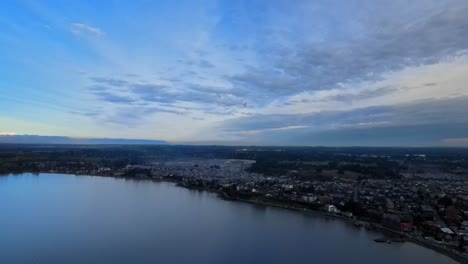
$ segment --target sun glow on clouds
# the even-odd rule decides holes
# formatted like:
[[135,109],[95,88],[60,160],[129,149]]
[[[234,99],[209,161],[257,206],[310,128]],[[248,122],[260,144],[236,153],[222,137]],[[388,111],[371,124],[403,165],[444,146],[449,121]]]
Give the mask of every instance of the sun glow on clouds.
[[289,126],[285,127],[270,128],[266,129],[256,130],[240,131],[235,134],[244,135],[258,135],[267,132],[282,131],[286,131],[290,130],[307,128],[310,126]]
[[468,146],[468,137],[464,138],[450,138],[444,139],[443,138],[442,143],[448,146],[459,147]]
[[14,132],[0,132],[0,135],[5,135],[12,136],[17,134]]

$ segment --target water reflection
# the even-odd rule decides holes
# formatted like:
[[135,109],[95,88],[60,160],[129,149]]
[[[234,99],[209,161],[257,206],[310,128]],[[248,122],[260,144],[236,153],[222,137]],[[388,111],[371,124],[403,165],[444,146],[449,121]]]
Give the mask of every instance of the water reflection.
[[25,174],[20,176],[0,177],[0,263],[224,263],[425,263],[456,263],[447,257],[410,243],[398,244],[378,244],[373,241],[379,234],[354,227],[341,221],[293,211],[217,199],[216,194],[177,187],[171,183],[129,180],[98,177],[43,174],[36,176]]

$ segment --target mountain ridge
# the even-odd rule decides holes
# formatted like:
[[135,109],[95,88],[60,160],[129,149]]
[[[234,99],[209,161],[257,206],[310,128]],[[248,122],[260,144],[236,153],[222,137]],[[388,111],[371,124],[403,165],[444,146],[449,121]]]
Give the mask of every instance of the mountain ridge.
[[89,144],[93,145],[106,144],[117,144],[128,145],[133,144],[138,145],[164,145],[169,143],[162,140],[131,139],[115,138],[75,138],[63,136],[51,136],[29,135],[0,135],[0,143],[23,144]]

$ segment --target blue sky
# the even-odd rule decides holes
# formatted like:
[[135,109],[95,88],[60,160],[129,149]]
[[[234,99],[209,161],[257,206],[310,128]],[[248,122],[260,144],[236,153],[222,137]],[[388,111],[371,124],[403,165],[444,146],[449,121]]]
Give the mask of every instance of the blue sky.
[[212,144],[307,145],[436,146],[468,146],[468,12],[468,2],[456,0],[374,1],[366,0],[262,1],[14,1],[0,1],[0,134],[57,135],[75,137],[94,137],[160,139],[176,143]]

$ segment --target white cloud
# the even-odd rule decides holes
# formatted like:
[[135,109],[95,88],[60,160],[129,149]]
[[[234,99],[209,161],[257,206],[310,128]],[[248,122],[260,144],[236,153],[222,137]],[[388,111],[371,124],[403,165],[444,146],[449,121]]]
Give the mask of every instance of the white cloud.
[[10,135],[8,136],[15,135],[17,134],[15,132],[0,132],[0,136],[5,135]]
[[302,92],[285,98],[279,98],[263,108],[258,110],[259,113],[266,114],[300,114],[332,110],[349,111],[354,109],[373,106],[388,106],[427,100],[461,97],[468,96],[468,90],[465,85],[468,81],[468,55],[462,55],[458,57],[454,57],[429,65],[408,67],[399,71],[395,71],[384,74],[381,80],[342,84],[333,89],[326,90]]
[[102,31],[99,28],[90,26],[85,24],[79,23],[74,23],[72,24],[71,25],[71,32],[76,35],[87,34],[93,35],[98,37],[102,35]]

